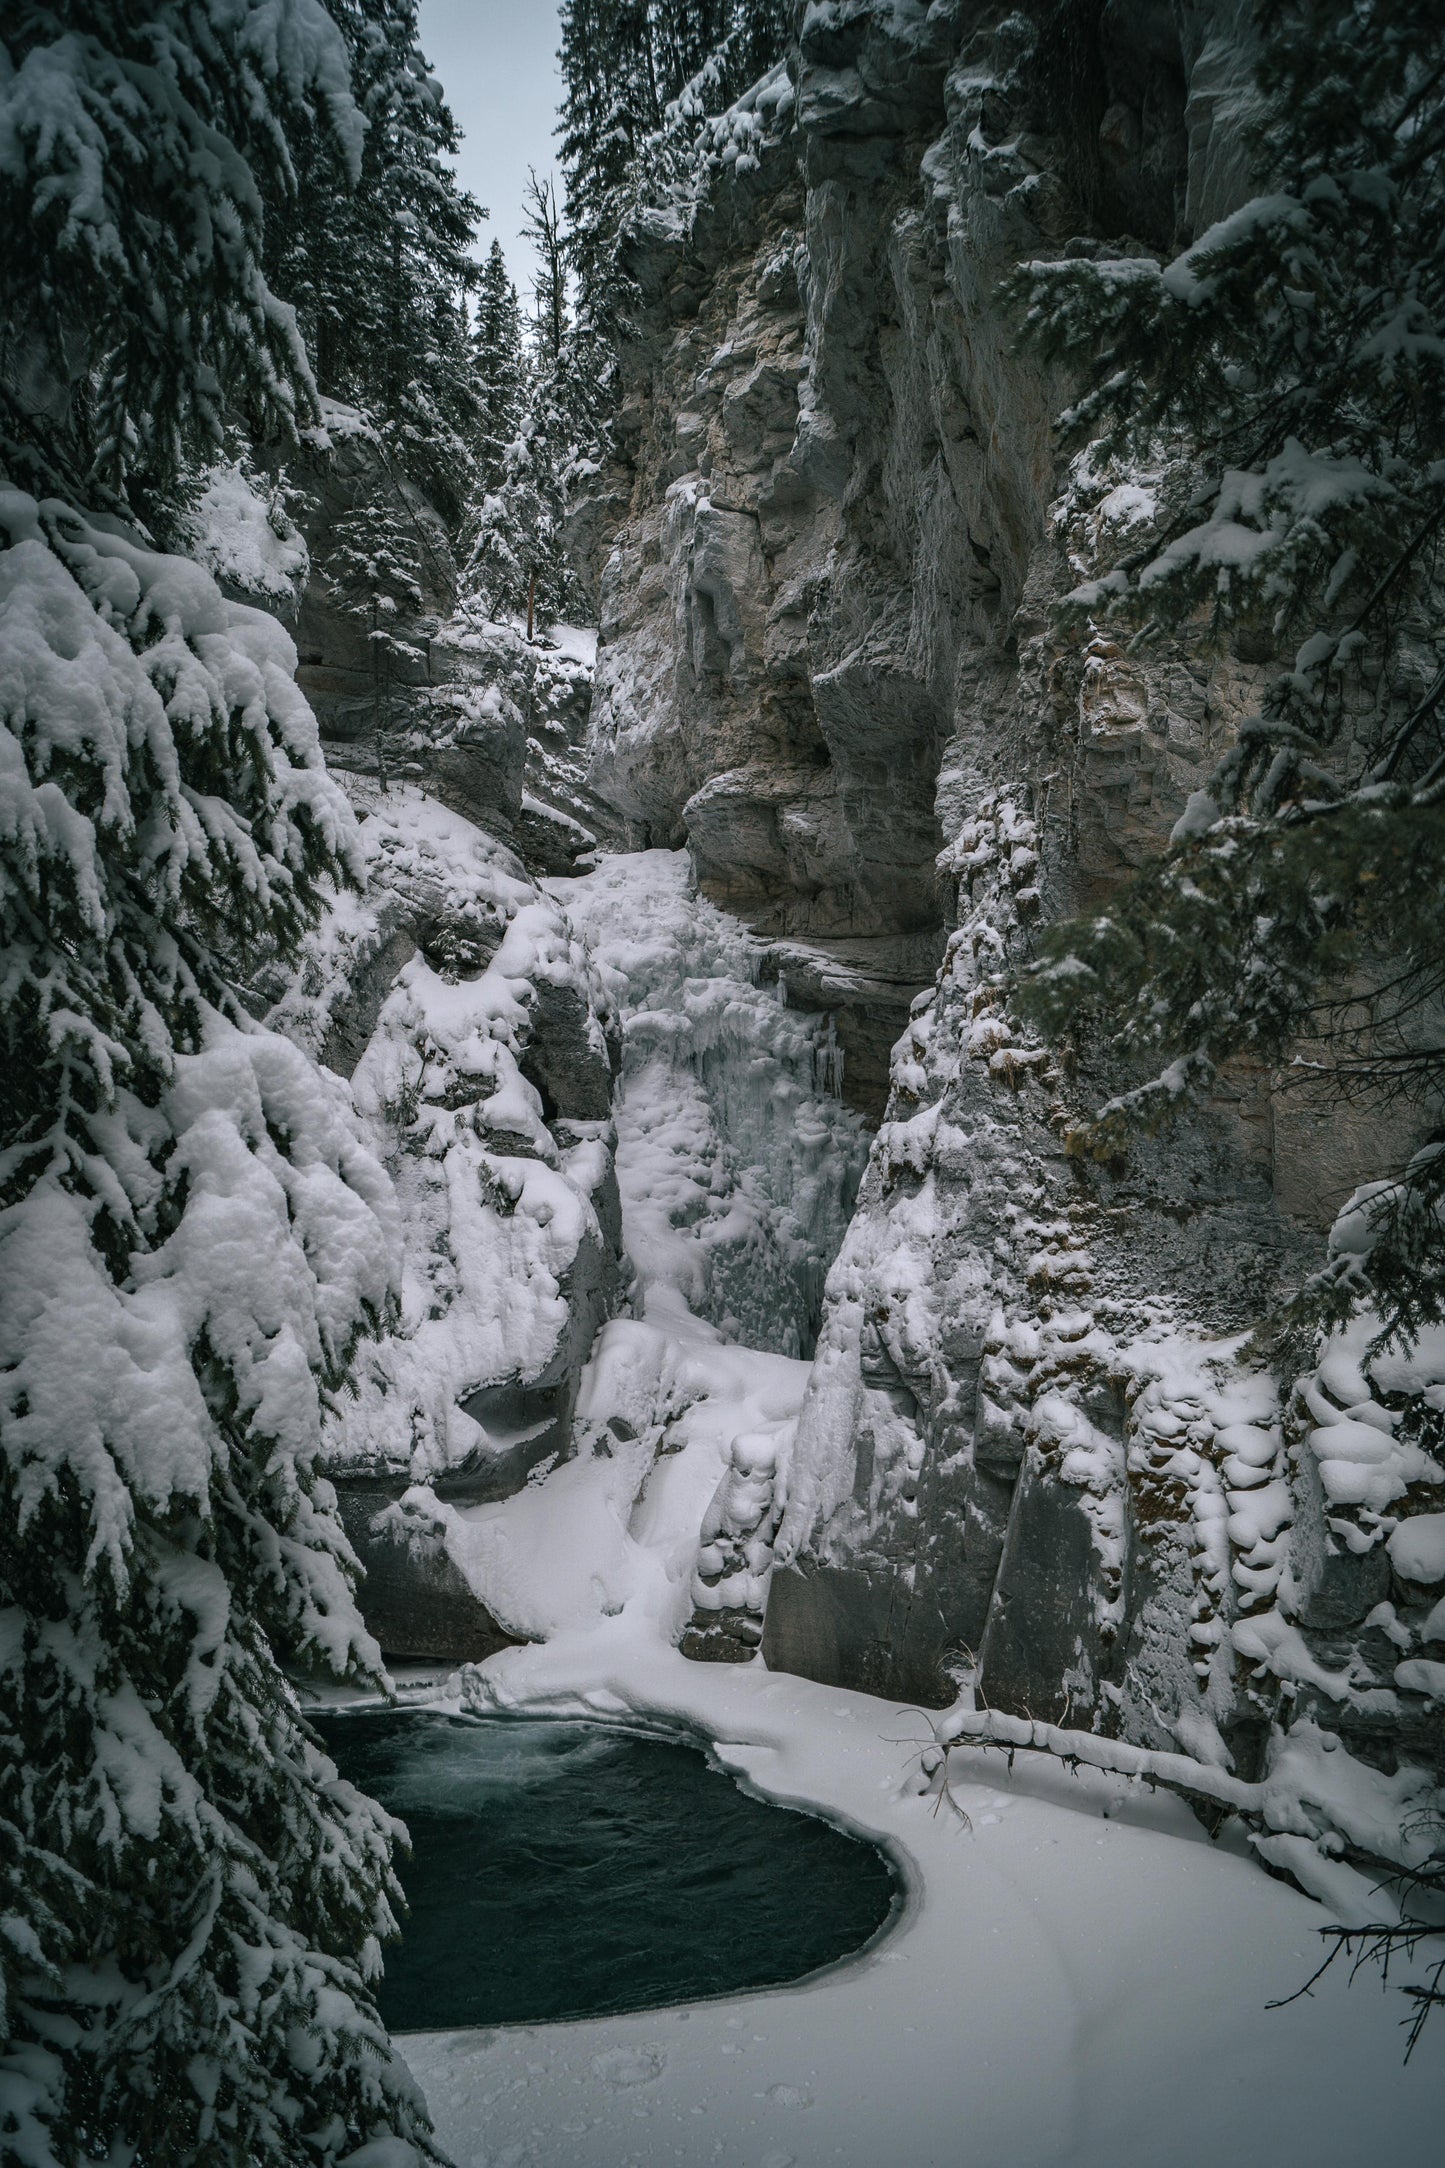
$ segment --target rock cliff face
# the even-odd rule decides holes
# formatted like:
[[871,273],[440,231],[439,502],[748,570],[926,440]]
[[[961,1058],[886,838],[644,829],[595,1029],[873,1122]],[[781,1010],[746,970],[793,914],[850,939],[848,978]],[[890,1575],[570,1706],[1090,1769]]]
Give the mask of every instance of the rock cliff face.
[[[1237,171],[1216,8],[1182,39],[1167,7],[1065,8],[1046,37],[1022,14],[982,6],[852,5],[805,9],[797,58],[744,100],[703,201],[691,214],[657,211],[639,223],[630,265],[647,303],[640,334],[624,358],[623,473],[609,482],[631,505],[600,576],[603,633],[593,725],[597,778],[643,842],[688,843],[706,891],[768,936],[793,1000],[834,1011],[849,1058],[844,1090],[876,1117],[887,1092],[887,1052],[938,961],[953,902],[936,854],[960,817],[960,787],[940,795],[939,774],[1036,770],[1047,751],[1018,710],[1018,644],[1053,572],[1041,548],[1056,480],[1049,421],[1058,403],[991,297],[999,272],[1030,253],[1096,248],[1088,223],[1158,245],[1217,208]],[[1183,769],[1199,759],[1204,689],[1190,687],[1170,740],[1111,744],[1085,792],[1093,855],[1115,865],[1161,833]]]
[[[520,629],[458,609],[457,571],[446,524],[406,475],[398,471],[375,429],[356,411],[326,400],[324,425],[258,477],[230,465],[214,468],[194,524],[193,545],[230,593],[276,611],[295,633],[299,684],[315,712],[332,769],[415,784],[519,853],[533,873],[565,874],[581,854],[619,835],[616,815],[587,787],[580,750],[591,700],[593,636],[557,627],[529,642]],[[368,612],[369,577],[353,563],[357,536],[374,537],[379,529],[414,572],[415,586],[394,612]]]
[[1331,1728],[1383,1770],[1434,1722],[1419,1646],[1431,1601],[1394,1529],[1438,1505],[1439,1349],[1391,1362],[1343,1341],[1293,1394],[1235,1360],[1243,1338],[1358,1184],[1393,1162],[1403,1141],[1378,1123],[1342,1124],[1242,1072],[1216,1107],[1115,1167],[1084,1170],[1062,1150],[1067,1113],[1109,1087],[1106,1049],[1062,1063],[1015,1038],[998,983],[1039,919],[1100,900],[1159,846],[1275,663],[1269,652],[1182,642],[1141,664],[1102,639],[1069,647],[1048,629],[1048,604],[1121,533],[1152,519],[1156,477],[1059,468],[1050,425],[1068,395],[1020,351],[997,281],[1023,258],[1168,250],[1231,209],[1248,189],[1241,135],[1247,68],[1232,0],[1123,0],[1020,12],[959,0],[832,0],[803,9],[793,58],[717,129],[702,203],[640,221],[631,264],[644,298],[609,492],[628,506],[600,575],[602,634],[592,728],[593,778],[641,842],[689,845],[703,888],[762,934],[792,1000],[836,1013],[848,1095],[883,1119],[854,1221],[833,1274],[813,1380],[787,1476],[763,1646],[778,1667],[939,1705],[971,1685],[990,1705],[1171,1746],[1254,1773],[1285,1720]]

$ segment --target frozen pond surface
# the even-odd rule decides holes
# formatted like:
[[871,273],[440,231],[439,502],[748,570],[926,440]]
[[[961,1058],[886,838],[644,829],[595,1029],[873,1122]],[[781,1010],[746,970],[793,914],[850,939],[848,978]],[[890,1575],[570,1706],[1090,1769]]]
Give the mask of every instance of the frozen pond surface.
[[410,1909],[402,1942],[387,1949],[380,2006],[390,2028],[403,2031],[537,2022],[642,2010],[792,1981],[859,1950],[889,1918],[897,1883],[884,1855],[829,1823],[752,1797],[693,1748],[570,1722],[491,1720],[426,1711],[386,1711],[327,1717],[318,1726],[343,1772],[407,1822],[414,1853],[399,1866]]

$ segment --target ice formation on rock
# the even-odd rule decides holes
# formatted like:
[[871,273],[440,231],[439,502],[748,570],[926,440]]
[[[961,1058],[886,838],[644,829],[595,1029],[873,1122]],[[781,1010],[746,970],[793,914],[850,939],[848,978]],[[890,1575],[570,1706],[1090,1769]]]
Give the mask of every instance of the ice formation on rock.
[[828,1023],[788,1008],[782,987],[757,984],[764,945],[697,893],[686,853],[653,851],[609,858],[585,878],[550,885],[590,944],[623,1021],[624,1056],[618,1107],[618,1165],[628,1252],[638,1278],[635,1303],[644,1315],[679,1290],[690,1309],[745,1345],[795,1355],[812,1347],[826,1274],[844,1234],[868,1148],[864,1123],[837,1097],[842,1057]]

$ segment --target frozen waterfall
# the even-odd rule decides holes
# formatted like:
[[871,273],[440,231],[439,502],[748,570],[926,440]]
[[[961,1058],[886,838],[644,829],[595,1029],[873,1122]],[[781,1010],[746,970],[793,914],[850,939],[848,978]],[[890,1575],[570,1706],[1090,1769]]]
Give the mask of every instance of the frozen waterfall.
[[757,983],[764,945],[697,892],[686,852],[653,851],[607,858],[587,876],[546,883],[592,949],[624,1024],[625,1058],[618,1104],[618,1170],[638,1312],[666,1310],[672,1291],[734,1341],[790,1356],[812,1352],[827,1271],[843,1237],[867,1156],[868,1132],[860,1117],[841,1103],[842,1058],[830,1020],[789,1009],[782,988]]

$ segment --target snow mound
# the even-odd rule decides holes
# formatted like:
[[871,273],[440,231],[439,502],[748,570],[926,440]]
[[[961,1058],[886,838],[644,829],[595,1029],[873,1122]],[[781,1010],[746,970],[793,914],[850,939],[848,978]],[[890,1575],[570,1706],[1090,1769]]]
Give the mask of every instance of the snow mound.
[[193,554],[223,583],[270,604],[294,605],[305,585],[310,567],[307,545],[287,513],[283,492],[258,481],[239,461],[216,462],[206,470],[203,488],[189,521]]

